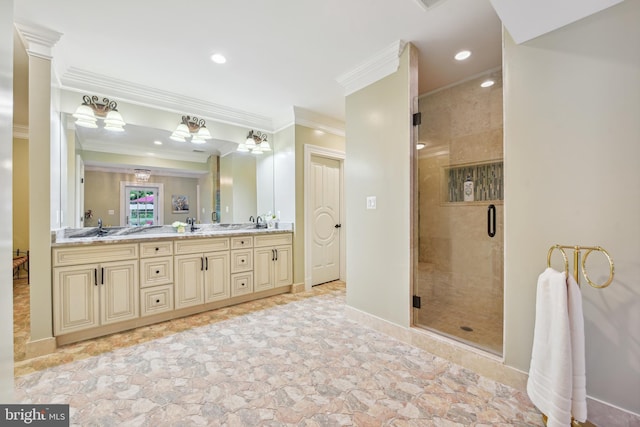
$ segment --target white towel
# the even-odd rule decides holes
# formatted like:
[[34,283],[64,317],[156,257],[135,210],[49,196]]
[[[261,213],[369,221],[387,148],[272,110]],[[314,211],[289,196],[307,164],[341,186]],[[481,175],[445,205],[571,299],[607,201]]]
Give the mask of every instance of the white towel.
[[572,405],[571,410],[573,418],[578,421],[583,422],[587,420],[586,381],[585,344],[584,325],[584,319],[582,307],[582,297],[580,289],[573,276],[569,275],[567,283],[568,295],[568,311],[570,326],[572,358],[572,370],[573,374],[572,381]]
[[547,427],[566,427],[570,425],[572,416],[579,421],[586,421],[586,401],[584,347],[584,330],[580,290],[572,277],[568,279],[565,273],[548,268],[539,276],[536,297],[536,311],[533,348],[527,388],[528,395],[536,407],[548,417]]

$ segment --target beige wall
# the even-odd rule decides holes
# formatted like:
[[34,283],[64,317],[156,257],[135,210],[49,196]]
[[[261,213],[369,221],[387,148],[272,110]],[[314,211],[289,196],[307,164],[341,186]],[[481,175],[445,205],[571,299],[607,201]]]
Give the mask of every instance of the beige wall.
[[195,217],[201,223],[214,223],[212,214],[216,209],[216,193],[218,189],[217,181],[218,165],[218,156],[213,155],[208,158],[207,164],[208,166],[208,172],[197,180],[200,188],[201,205],[200,210]]
[[295,255],[294,260],[294,283],[304,283],[305,277],[305,238],[304,234],[305,220],[304,197],[304,180],[305,176],[304,163],[304,145],[310,145],[345,152],[345,138],[341,136],[317,130],[301,125],[295,125],[295,222],[296,232],[294,238]]
[[221,158],[220,165],[220,175],[221,191],[220,195],[221,211],[221,223],[242,223],[249,222],[249,218],[264,214],[263,212],[257,212],[257,202],[256,161],[255,156],[250,153],[232,153]]
[[28,184],[29,172],[28,140],[13,138],[13,185],[12,189],[13,193],[12,199],[13,217],[13,250],[18,249],[25,250],[29,249],[29,182]]
[[[345,167],[347,239],[347,304],[354,308],[382,318],[404,327],[410,326],[411,260],[411,209],[412,155],[411,104],[417,93],[417,85],[413,85],[411,77],[417,66],[414,47],[409,44],[402,54],[398,71],[346,97],[346,154]],[[377,196],[377,210],[366,210],[367,196]]]
[[[615,280],[609,288],[599,290],[583,284],[582,288],[586,341],[586,365],[587,391],[590,396],[640,414],[640,177],[638,171],[640,149],[640,1],[626,1],[585,19],[521,45],[517,45],[505,34],[504,66],[505,114],[506,217],[505,262],[505,362],[526,372],[529,366],[533,333],[536,280],[546,266],[546,255],[550,246],[557,243],[571,245],[600,245],[609,251],[615,263]],[[591,255],[589,274],[599,282],[606,280],[609,272],[599,255]]]
[[[102,218],[104,226],[114,226],[125,225],[120,223],[120,182],[136,182],[133,174],[116,173],[97,171],[85,171],[85,183],[84,190],[85,210],[91,209],[93,213],[93,219],[85,219],[85,226],[96,226],[98,218]],[[163,206],[164,224],[170,224],[175,221],[185,222],[187,217],[194,217],[196,213],[196,186],[198,182],[197,178],[172,177],[156,175],[152,175],[148,182],[149,184],[160,183],[164,185]],[[190,208],[188,212],[177,214],[172,213],[171,200],[171,195],[184,195],[188,196]],[[114,215],[109,215],[109,210],[114,210]]]

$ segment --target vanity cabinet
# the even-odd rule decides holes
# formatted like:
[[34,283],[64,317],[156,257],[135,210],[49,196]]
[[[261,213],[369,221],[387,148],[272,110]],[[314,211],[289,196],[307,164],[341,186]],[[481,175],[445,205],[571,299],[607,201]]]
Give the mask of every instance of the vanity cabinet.
[[198,236],[182,236],[171,238],[157,238],[147,241],[140,239],[135,243],[102,241],[87,243],[54,246],[52,250],[53,322],[54,334],[59,345],[108,334],[263,297],[288,292],[293,282],[292,234],[284,232],[210,237]]
[[273,235],[263,235],[254,237],[254,291],[256,292],[290,285],[293,283],[292,234],[275,234]]
[[[133,319],[139,317],[138,244],[94,248],[80,247],[53,249],[53,297],[54,335],[61,335]],[[98,259],[104,260],[101,262],[91,262]]]
[[140,308],[141,316],[148,316],[174,310],[174,302],[173,245],[173,241],[160,241],[158,242],[146,242],[140,244]]
[[229,238],[213,238],[207,239],[176,241],[174,245],[175,296],[175,308],[178,309],[226,299],[231,297],[230,275],[230,265]]

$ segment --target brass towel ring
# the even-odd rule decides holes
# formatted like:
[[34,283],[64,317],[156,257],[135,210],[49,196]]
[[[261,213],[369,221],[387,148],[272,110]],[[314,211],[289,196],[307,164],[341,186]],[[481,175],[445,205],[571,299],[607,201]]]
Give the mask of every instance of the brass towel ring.
[[566,254],[564,250],[560,245],[556,244],[556,245],[550,247],[547,257],[547,267],[550,268],[551,266],[551,259],[552,253],[554,249],[558,249],[561,253],[564,261],[564,266],[565,266],[564,270],[568,275],[569,273],[569,268],[568,259]]
[[[612,283],[614,275],[614,264],[608,252],[603,248],[598,246],[594,249],[589,249],[585,254],[582,260],[582,270],[583,274],[589,285],[595,288],[601,289],[607,287]],[[604,253],[609,263],[610,267],[610,275],[607,281],[603,285],[598,285],[591,281],[588,275],[586,267],[586,261],[589,254],[595,250]]]

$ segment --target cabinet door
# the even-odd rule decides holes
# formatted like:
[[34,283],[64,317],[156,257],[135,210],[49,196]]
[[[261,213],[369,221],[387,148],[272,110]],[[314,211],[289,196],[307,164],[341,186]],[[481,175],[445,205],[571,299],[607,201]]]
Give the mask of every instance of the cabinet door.
[[276,287],[292,285],[293,281],[292,272],[293,274],[292,261],[292,246],[279,246],[275,248],[276,252],[276,258],[274,264],[274,286]]
[[205,302],[211,302],[230,298],[230,255],[228,251],[216,252],[205,254]]
[[274,284],[272,279],[275,255],[273,248],[269,247],[265,248],[259,248],[254,250],[254,291],[257,292],[273,288]]
[[96,279],[98,268],[98,264],[89,264],[85,265],[54,268],[53,283],[53,295],[54,335],[59,335],[91,328],[99,325],[99,294]]
[[204,259],[201,253],[196,255],[180,255],[174,257],[175,298],[175,309],[197,305],[204,303],[203,282]]
[[100,291],[101,311],[101,324],[104,325],[132,319],[139,317],[139,299],[138,261],[119,261],[100,264],[101,285],[99,287]]

